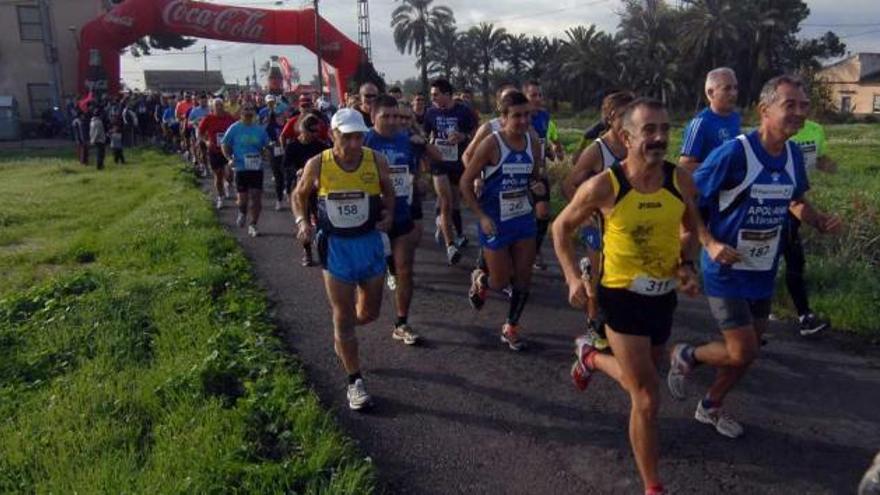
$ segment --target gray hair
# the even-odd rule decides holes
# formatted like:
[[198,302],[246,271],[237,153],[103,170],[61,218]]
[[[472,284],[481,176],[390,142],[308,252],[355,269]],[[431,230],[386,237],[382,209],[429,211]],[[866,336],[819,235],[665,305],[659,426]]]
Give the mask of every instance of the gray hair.
[[666,110],[665,104],[655,98],[647,97],[639,97],[628,104],[623,110],[620,117],[624,128],[632,130],[632,118],[636,110],[643,107],[652,110]]
[[780,86],[785,84],[790,85],[802,90],[806,91],[805,85],[802,79],[796,76],[784,74],[772,78],[766,82],[762,88],[759,99],[759,103],[769,106],[773,104],[778,99],[778,89]]
[[736,80],[736,74],[734,70],[728,67],[720,67],[713,69],[707,73],[704,88],[707,93],[710,88],[715,87],[723,76],[729,76],[735,80]]

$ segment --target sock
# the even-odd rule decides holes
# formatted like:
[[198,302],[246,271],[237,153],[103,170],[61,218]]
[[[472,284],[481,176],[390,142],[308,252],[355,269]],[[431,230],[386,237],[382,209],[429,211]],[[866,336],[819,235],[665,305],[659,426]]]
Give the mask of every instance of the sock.
[[549,219],[537,219],[536,251],[540,252],[541,247],[547,232],[548,228],[550,222]]
[[348,383],[350,384],[354,384],[357,379],[362,379],[362,376],[360,372],[356,372],[348,375]]
[[595,370],[595,365],[594,361],[595,357],[598,353],[597,351],[592,351],[594,352],[589,353],[586,357],[583,364],[590,370]]
[[452,212],[452,219],[457,236],[461,238],[463,230],[462,225],[462,220],[461,213],[460,209],[454,209]]
[[407,324],[408,316],[398,316],[396,320],[395,327],[400,327]]
[[701,400],[701,404],[704,409],[709,409],[721,406],[720,402],[716,403],[707,397]]
[[514,287],[510,298],[508,315],[507,318],[507,324],[516,325],[522,313],[529,296],[529,291],[527,290]]
[[478,251],[476,262],[476,267],[484,272],[488,272],[488,268],[485,259],[483,249],[481,246]]

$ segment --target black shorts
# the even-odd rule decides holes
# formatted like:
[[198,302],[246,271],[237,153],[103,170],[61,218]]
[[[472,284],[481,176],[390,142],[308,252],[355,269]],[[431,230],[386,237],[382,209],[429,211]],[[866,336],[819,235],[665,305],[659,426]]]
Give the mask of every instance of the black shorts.
[[415,225],[412,220],[408,220],[408,221],[398,224],[396,222],[388,232],[388,237],[392,241],[398,237],[406,235],[413,231]]
[[545,193],[541,195],[533,194],[533,198],[536,203],[541,202],[549,202],[551,198],[550,189],[550,185],[549,180],[545,177],[540,177],[536,182],[542,183],[544,185]]
[[441,176],[445,175],[449,177],[450,182],[452,183],[453,187],[457,187],[464,170],[463,164],[459,162],[454,163],[450,162],[436,162],[431,164],[431,174],[434,176]]
[[194,136],[194,128],[190,127],[185,127],[184,130],[184,137],[188,139],[193,138]]
[[262,170],[254,171],[244,170],[246,171],[236,171],[235,176],[236,190],[243,193],[249,190],[263,190],[263,182],[264,176]]
[[658,296],[647,296],[635,293],[627,289],[607,288],[600,284],[598,288],[598,302],[605,319],[605,323],[614,331],[621,334],[650,337],[652,346],[664,345],[670,337],[674,314],[677,304],[677,296],[674,290],[666,294]]
[[228,161],[222,153],[217,152],[209,151],[208,156],[208,160],[211,170],[217,172],[222,171],[227,165]]
[[410,207],[410,215],[413,221],[419,221],[424,218],[422,205],[422,201],[421,194],[419,194],[417,190],[414,190],[413,193],[412,203]]

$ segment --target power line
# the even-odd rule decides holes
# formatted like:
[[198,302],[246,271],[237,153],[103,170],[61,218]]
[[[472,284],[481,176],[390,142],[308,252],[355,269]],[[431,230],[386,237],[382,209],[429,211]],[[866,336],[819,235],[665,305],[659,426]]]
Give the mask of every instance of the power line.
[[475,26],[481,23],[489,23],[493,24],[507,21],[546,15],[556,13],[573,9],[587,7],[609,2],[613,0],[595,0],[583,4],[549,10],[533,12],[511,16],[502,17],[494,19],[487,19],[469,22],[461,24],[457,24],[457,27]]

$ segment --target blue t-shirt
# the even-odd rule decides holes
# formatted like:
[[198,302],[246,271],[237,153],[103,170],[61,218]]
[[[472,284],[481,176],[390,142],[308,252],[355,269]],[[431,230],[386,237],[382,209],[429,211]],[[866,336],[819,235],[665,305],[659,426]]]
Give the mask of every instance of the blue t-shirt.
[[[701,256],[705,293],[710,296],[730,298],[765,299],[772,296],[780,249],[784,241],[782,232],[788,219],[790,200],[801,198],[809,188],[802,154],[798,146],[790,141],[786,143],[786,151],[779,156],[770,156],[760,143],[757,130],[746,135],[750,151],[737,139],[729,140],[713,151],[695,172],[693,177],[699,192],[698,203],[709,230],[715,239],[733,247],[739,252],[742,260],[734,265],[722,265],[711,260],[704,248]],[[749,153],[753,153],[753,159],[746,158]]]
[[171,125],[177,123],[175,111],[173,107],[169,106],[170,107],[166,107],[162,114],[162,119],[164,123]]
[[202,108],[201,105],[193,108],[189,111],[188,116],[189,124],[197,130],[200,122],[207,116],[211,114],[211,110],[208,108]]
[[[260,123],[267,124],[267,120],[269,115],[271,111],[269,107],[265,106],[266,107],[261,108],[258,115]],[[281,102],[277,102],[275,108],[274,113],[281,116],[286,117],[286,113],[288,109],[288,105]]]
[[692,119],[684,131],[680,155],[695,158],[702,163],[711,152],[725,142],[735,137],[741,133],[741,118],[738,112],[733,112],[726,116],[722,116],[715,113],[709,108],[705,108]]
[[531,124],[541,139],[546,140],[551,118],[550,113],[545,110],[540,110],[531,114]]
[[411,220],[411,207],[413,200],[414,177],[418,169],[418,164],[422,153],[411,143],[409,134],[405,132],[400,132],[391,137],[383,137],[374,129],[369,130],[365,137],[364,145],[385,156],[389,164],[391,179],[395,189],[395,202],[394,223],[398,225],[403,224]]
[[227,145],[231,147],[234,160],[234,167],[236,171],[255,170],[261,170],[262,166],[258,167],[255,156],[259,157],[262,151],[269,143],[269,139],[265,129],[256,123],[247,125],[240,121],[233,124],[226,132],[222,140],[222,145]]
[[[456,103],[453,107],[443,110],[436,107],[432,107],[426,110],[424,118],[424,127],[426,134],[433,137],[434,144],[438,146],[443,156],[443,163],[461,165],[461,156],[468,142],[460,142],[457,146],[449,144],[446,140],[451,132],[457,132],[470,135],[475,129],[477,125],[473,112],[464,104]],[[455,155],[455,159],[451,158]]]

